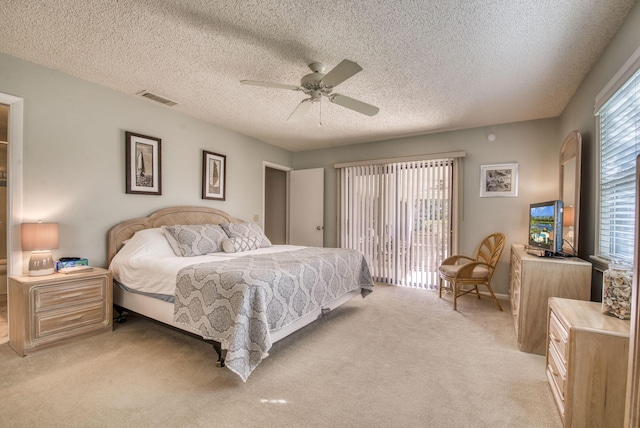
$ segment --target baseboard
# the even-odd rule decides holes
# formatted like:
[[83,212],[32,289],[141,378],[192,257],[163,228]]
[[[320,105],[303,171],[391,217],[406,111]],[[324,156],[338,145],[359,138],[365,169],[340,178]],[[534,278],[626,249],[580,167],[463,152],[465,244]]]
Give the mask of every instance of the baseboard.
[[[494,293],[494,294],[498,300],[508,300],[510,295],[506,294]],[[484,297],[485,296],[491,298],[491,294],[488,292],[484,291],[480,291],[480,295]]]

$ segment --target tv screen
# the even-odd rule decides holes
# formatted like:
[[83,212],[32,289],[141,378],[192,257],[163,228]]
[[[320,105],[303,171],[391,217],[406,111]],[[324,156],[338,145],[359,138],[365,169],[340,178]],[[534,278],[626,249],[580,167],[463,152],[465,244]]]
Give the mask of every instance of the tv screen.
[[530,207],[529,232],[529,245],[543,249],[553,254],[562,253],[563,242],[562,241],[562,228],[563,204],[561,200],[555,200],[546,202],[531,204]]

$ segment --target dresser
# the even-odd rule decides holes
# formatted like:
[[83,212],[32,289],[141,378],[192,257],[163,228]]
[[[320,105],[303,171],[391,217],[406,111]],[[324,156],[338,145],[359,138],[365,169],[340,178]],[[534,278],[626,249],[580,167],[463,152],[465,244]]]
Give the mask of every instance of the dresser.
[[525,249],[524,245],[512,245],[511,249],[510,272],[510,303],[518,346],[521,351],[542,355],[546,354],[547,311],[548,299],[552,297],[561,297],[580,300],[590,300],[591,290],[591,263],[578,258],[558,258],[540,257],[528,254]]
[[92,271],[70,274],[56,273],[44,276],[14,276],[9,278],[8,288],[9,336],[10,345],[21,357],[35,351],[75,340],[84,337],[112,330],[112,275],[110,271],[94,267]]
[[584,427],[588,426],[612,428],[623,426],[625,410],[627,370],[629,355],[630,321],[601,314],[601,303],[557,298],[551,298],[549,302],[546,368],[547,377],[556,403],[565,427]]

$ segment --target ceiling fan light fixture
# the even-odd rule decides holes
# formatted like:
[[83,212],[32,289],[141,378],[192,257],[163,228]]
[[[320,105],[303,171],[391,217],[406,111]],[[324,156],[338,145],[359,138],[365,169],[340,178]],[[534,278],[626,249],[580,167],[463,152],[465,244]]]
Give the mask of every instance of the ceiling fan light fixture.
[[328,98],[333,103],[365,115],[372,116],[378,113],[379,108],[361,101],[339,94],[333,94],[332,91],[338,85],[363,70],[357,63],[345,59],[330,71],[324,75],[325,64],[318,62],[314,62],[308,65],[313,72],[302,77],[300,82],[300,86],[288,85],[277,83],[248,80],[241,80],[240,83],[256,86],[298,90],[303,92],[310,97],[303,100],[292,113],[287,120],[291,122],[299,121],[302,116],[308,111],[312,102],[319,102],[323,96]]

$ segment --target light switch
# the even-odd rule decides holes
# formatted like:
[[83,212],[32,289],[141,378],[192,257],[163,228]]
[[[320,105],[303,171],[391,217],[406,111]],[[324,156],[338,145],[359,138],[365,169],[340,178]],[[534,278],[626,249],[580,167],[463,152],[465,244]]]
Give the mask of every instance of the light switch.
[[254,222],[258,222],[259,220],[259,216],[258,214],[254,214],[253,216],[253,220]]

